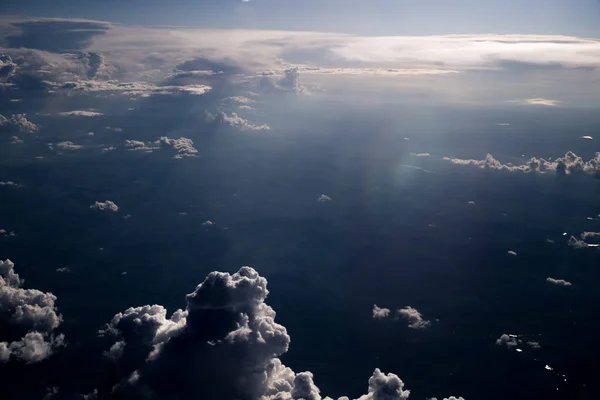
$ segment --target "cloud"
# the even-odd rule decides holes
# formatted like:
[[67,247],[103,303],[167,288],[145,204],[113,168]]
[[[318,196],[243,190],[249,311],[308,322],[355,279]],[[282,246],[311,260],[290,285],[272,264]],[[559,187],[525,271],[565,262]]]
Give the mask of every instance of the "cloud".
[[600,232],[595,232],[583,231],[580,236],[582,240],[587,241],[592,240],[596,240],[600,239]]
[[13,114],[9,119],[0,114],[0,132],[4,131],[9,132],[33,133],[38,131],[38,126],[26,119],[26,114]]
[[585,248],[589,247],[589,244],[586,242],[582,240],[580,240],[573,236],[571,236],[568,241],[568,245],[571,247],[576,248]]
[[[7,324],[7,328],[0,332],[0,362],[7,362],[11,359],[20,360],[29,363],[35,363],[43,360],[50,356],[55,349],[64,345],[64,335],[53,335],[52,332],[62,323],[62,317],[58,312],[55,306],[56,297],[51,293],[45,293],[35,289],[21,289],[24,282],[14,271],[14,264],[8,259],[4,261],[0,260],[0,318],[3,324]],[[22,338],[13,342],[1,341],[4,335],[12,336],[23,334]]]
[[152,143],[148,144],[142,141],[132,140],[125,140],[125,147],[127,150],[134,151],[151,152],[156,149],[157,149]]
[[317,199],[318,202],[327,202],[332,200],[332,198],[324,194],[321,194]]
[[193,141],[190,139],[182,137],[178,139],[171,138],[164,136],[155,141],[146,143],[141,141],[131,140],[125,140],[125,148],[130,151],[154,152],[154,150],[167,149],[175,153],[173,158],[180,159],[184,157],[197,156],[198,150],[193,147]]
[[[125,397],[145,396],[155,398],[171,397],[175,398],[234,399],[284,400],[289,399],[319,400],[323,398],[311,372],[296,373],[281,363],[279,357],[288,350],[290,339],[286,329],[275,321],[275,312],[265,301],[268,294],[266,279],[249,267],[243,267],[234,274],[213,272],[190,294],[186,296],[187,304],[185,310],[176,310],[169,318],[165,307],[158,305],[133,307],[115,315],[100,335],[117,338],[105,354],[112,359],[123,374],[116,384],[98,388],[98,395],[115,395]],[[404,383],[394,374],[384,374],[377,368],[369,380],[368,394],[361,396],[359,400],[403,400],[408,398],[410,392],[404,389]]]
[[0,181],[0,186],[13,186],[17,187],[20,186],[20,185],[13,181]]
[[105,114],[98,112],[93,111],[77,110],[73,110],[75,111],[64,112],[60,112],[59,115],[62,116],[74,116],[91,117],[102,116]]
[[414,329],[419,329],[428,328],[431,324],[431,322],[423,319],[422,314],[414,308],[409,306],[407,306],[402,309],[398,309],[396,312],[398,317],[401,317],[407,319],[409,324],[408,327]]
[[464,165],[475,166],[484,169],[508,171],[508,172],[539,173],[544,173],[553,172],[559,174],[578,174],[582,173],[596,176],[600,174],[600,152],[596,153],[593,159],[585,161],[574,153],[570,151],[563,156],[552,161],[534,157],[524,164],[516,165],[509,163],[504,164],[494,158],[491,154],[487,154],[484,160],[463,159],[443,157],[443,159],[457,165]]
[[84,49],[90,45],[94,36],[105,34],[111,27],[109,23],[97,21],[80,20],[70,19],[55,19],[45,18],[43,19],[36,19],[24,20],[12,22],[13,27],[18,28],[18,33],[5,37],[8,47],[17,48],[29,48],[43,50],[60,53],[61,52],[71,52]]
[[547,282],[552,283],[556,285],[563,286],[572,286],[571,282],[566,281],[562,279],[556,279],[549,277],[546,280]]
[[299,94],[310,94],[310,92],[306,86],[299,83],[299,67],[294,67],[283,70],[281,75],[269,72],[263,74],[258,83],[258,87],[263,91],[276,92],[293,92]]
[[205,118],[206,122],[211,123],[217,123],[231,126],[236,127],[242,130],[257,131],[263,131],[270,130],[269,126],[265,124],[259,125],[252,124],[248,120],[241,117],[236,113],[234,112],[228,115],[224,112],[218,112],[214,114],[207,112]]
[[518,344],[516,337],[506,334],[502,334],[501,337],[496,340],[496,345],[500,346],[504,346],[510,348],[516,347]]
[[13,136],[9,139],[11,140],[11,144],[20,144],[24,142],[23,140],[16,136]]
[[113,202],[109,200],[104,201],[106,202],[102,202],[96,201],[92,206],[91,204],[90,209],[92,209],[100,211],[110,211],[115,212],[119,210],[119,207]]
[[81,145],[77,145],[70,141],[62,141],[64,142],[59,142],[55,144],[56,147],[63,150],[78,150],[84,147]]
[[211,90],[211,86],[200,84],[181,86],[165,85],[161,85],[145,82],[130,82],[108,81],[96,81],[83,80],[79,81],[74,81],[66,82],[59,86],[58,89],[72,93],[79,93],[83,94],[90,93],[109,93],[111,92],[118,93],[123,96],[132,97],[148,97],[154,95],[179,95],[183,94],[194,95],[203,95]]
[[431,154],[426,152],[424,153],[410,153],[411,156],[420,157],[429,157],[430,155]]
[[198,152],[193,146],[193,141],[190,139],[182,137],[178,139],[169,138],[165,136],[158,138],[158,140],[153,143],[161,148],[168,148],[176,153],[173,158],[181,158],[191,156],[196,156]]
[[514,250],[509,250],[507,253],[507,254],[512,256],[516,256],[518,255],[517,252],[513,251]]
[[63,273],[70,272],[70,269],[67,267],[59,267],[61,268],[57,268],[56,271],[59,272]]
[[592,140],[593,140],[593,137],[588,135],[584,135],[586,136],[581,136],[581,139]]
[[385,308],[381,308],[374,304],[372,312],[372,317],[375,319],[382,319],[387,318],[390,314],[390,309]]
[[529,98],[531,99],[518,100],[514,100],[510,102],[515,103],[527,105],[544,106],[551,107],[555,107],[560,105],[560,101],[550,99],[538,98]]

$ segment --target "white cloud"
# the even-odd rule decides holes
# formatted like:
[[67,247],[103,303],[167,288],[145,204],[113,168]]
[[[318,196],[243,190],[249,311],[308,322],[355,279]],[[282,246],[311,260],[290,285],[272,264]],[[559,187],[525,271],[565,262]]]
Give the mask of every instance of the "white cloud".
[[332,200],[331,197],[328,196],[324,194],[321,194],[317,199],[318,202],[327,202]]
[[[45,293],[35,289],[24,289],[20,287],[25,283],[14,271],[14,264],[10,260],[0,261],[0,317],[7,326],[26,333],[21,339],[12,342],[0,341],[0,362],[8,362],[11,358],[29,363],[36,363],[50,356],[56,348],[64,345],[64,335],[53,336],[52,332],[62,323],[62,317],[57,311],[55,305],[56,297],[51,293]],[[2,340],[2,332],[0,332],[0,340]]]
[[584,135],[586,136],[581,136],[581,139],[592,140],[593,140],[593,137],[588,135]]
[[70,269],[67,267],[60,267],[56,269],[57,272],[66,273],[66,272],[70,272]]
[[0,131],[6,131],[13,132],[17,131],[23,133],[33,133],[38,131],[38,126],[26,119],[26,114],[13,114],[9,119],[0,114]]
[[592,175],[596,175],[600,174],[600,152],[596,153],[593,159],[585,161],[574,153],[569,151],[562,157],[557,158],[552,161],[534,157],[524,164],[516,165],[509,163],[504,164],[494,158],[491,154],[487,154],[485,160],[463,159],[444,157],[443,159],[457,165],[466,165],[475,166],[484,169],[529,173],[533,172],[542,173],[554,172],[558,174],[576,174],[583,173]]
[[427,320],[424,320],[422,315],[419,311],[412,307],[407,306],[402,309],[398,309],[397,312],[398,317],[401,317],[407,319],[409,324],[408,327],[414,329],[421,329],[429,327],[431,324],[431,322]]
[[506,334],[502,334],[501,337],[496,340],[496,345],[500,346],[504,346],[510,348],[516,347],[518,344],[516,337]]
[[198,150],[193,147],[193,141],[190,139],[182,137],[178,139],[171,138],[163,136],[157,140],[149,143],[133,140],[125,140],[125,148],[130,151],[153,152],[154,150],[165,149],[175,153],[173,158],[180,159],[184,157],[197,156]]
[[88,93],[101,92],[114,92],[126,97],[148,97],[154,95],[176,95],[180,94],[199,95],[205,94],[211,90],[211,86],[198,84],[181,86],[165,85],[163,86],[146,82],[130,82],[108,81],[94,81],[82,80],[80,81],[66,82],[59,87],[60,89],[75,93],[79,92],[83,94]]
[[[250,267],[243,267],[235,274],[213,272],[188,296],[186,310],[177,310],[168,318],[166,308],[159,305],[133,307],[115,315],[100,335],[115,337],[116,341],[105,354],[118,364],[117,370],[123,373],[112,389],[117,396],[134,397],[138,394],[159,398],[167,397],[221,399],[244,398],[266,400],[286,400],[297,399],[312,400],[331,399],[327,397],[323,398],[311,372],[296,373],[281,363],[279,357],[288,350],[290,339],[285,327],[275,322],[275,311],[264,302],[268,294],[267,281]],[[393,374],[384,374],[377,368],[369,380],[368,394],[361,396],[357,400],[406,400],[410,394],[399,377]],[[175,378],[178,385],[171,385]]]
[[16,136],[13,136],[9,139],[11,140],[11,144],[20,144],[24,142],[23,140]]
[[103,116],[104,114],[99,112],[82,110],[74,110],[72,111],[64,112],[60,112],[59,115],[62,116],[75,116],[90,117]]
[[513,256],[517,256],[517,252],[513,251],[514,250],[510,250],[506,253],[509,255]]
[[566,281],[562,279],[556,279],[549,277],[545,280],[548,282],[556,285],[563,286],[572,286],[571,282]]
[[390,309],[385,308],[381,308],[374,304],[372,312],[372,317],[375,319],[382,319],[387,318],[390,314]]
[[13,181],[0,181],[0,186],[14,186],[16,187],[20,185]]
[[208,113],[207,111],[206,115],[205,120],[210,123],[216,122],[225,125],[236,127],[242,130],[257,131],[263,131],[270,130],[269,126],[265,124],[259,125],[252,124],[248,120],[241,117],[236,113],[234,112],[228,115],[224,112],[217,112],[216,114]]
[[62,141],[64,142],[59,142],[55,144],[56,147],[63,150],[78,150],[84,147],[81,145],[77,145],[70,141]]
[[172,158],[181,158],[191,156],[196,156],[198,152],[193,146],[193,141],[190,139],[182,137],[178,139],[169,138],[165,136],[158,138],[153,144],[161,148],[168,148],[176,153]]
[[411,156],[420,157],[429,157],[430,155],[430,153],[425,152],[423,153],[410,153]]
[[555,107],[560,105],[560,101],[550,99],[538,98],[531,98],[527,99],[519,100],[514,100],[510,102],[515,103],[527,105],[544,106],[551,107]]
[[119,207],[113,202],[109,200],[107,200],[103,202],[96,201],[92,206],[91,204],[90,209],[92,209],[100,211],[110,211],[115,212],[119,210]]
[[148,144],[142,141],[132,140],[125,140],[125,147],[127,150],[134,151],[151,152],[156,149],[158,148],[153,145],[152,143]]

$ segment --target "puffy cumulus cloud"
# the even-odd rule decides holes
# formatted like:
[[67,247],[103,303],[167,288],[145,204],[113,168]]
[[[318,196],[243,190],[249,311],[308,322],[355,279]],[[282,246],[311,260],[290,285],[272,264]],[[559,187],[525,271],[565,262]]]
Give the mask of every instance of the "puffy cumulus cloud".
[[153,143],[161,148],[166,148],[170,149],[176,153],[173,157],[176,158],[181,158],[191,156],[197,156],[198,150],[193,147],[193,142],[191,139],[182,137],[178,139],[168,138],[170,137],[163,136]]
[[11,142],[9,143],[14,144],[20,144],[24,142],[23,140],[16,136],[12,136],[10,139]]
[[375,319],[382,319],[387,318],[390,314],[390,309],[386,308],[381,308],[374,304],[372,312],[372,317]]
[[545,279],[547,280],[546,281],[553,284],[561,286],[572,286],[572,283],[562,279],[556,279],[549,277]]
[[484,169],[509,171],[510,172],[520,172],[529,173],[534,172],[541,173],[554,172],[558,174],[578,174],[582,173],[597,176],[600,174],[600,152],[596,153],[593,159],[586,161],[569,150],[564,157],[556,158],[554,161],[533,157],[527,162],[523,164],[517,165],[510,163],[503,164],[492,156],[491,154],[487,154],[485,160],[464,159],[443,157],[443,159],[457,165],[466,165],[475,166]]
[[324,194],[321,194],[317,199],[318,202],[327,202],[332,200],[332,198]]
[[241,96],[231,96],[224,99],[225,104],[226,103],[232,103],[238,105],[246,105],[250,104],[254,102],[255,101],[247,97]]
[[[296,373],[281,363],[279,357],[287,351],[290,344],[290,337],[284,327],[275,321],[275,312],[265,301],[268,294],[267,280],[250,267],[243,267],[234,274],[213,272],[190,294],[186,295],[187,305],[185,310],[178,309],[169,317],[166,309],[159,305],[133,307],[115,315],[105,329],[99,333],[103,336],[115,337],[116,341],[105,354],[115,362],[122,373],[114,385],[98,388],[98,397],[105,395],[113,398],[135,398],[139,396],[146,398],[179,398],[271,400],[287,400],[298,399],[311,400],[332,399],[322,396],[311,371]],[[393,374],[384,374],[377,368],[369,380],[367,393],[358,400],[406,400],[409,394],[400,378]],[[339,400],[349,400],[344,396]]]
[[198,150],[193,147],[193,142],[191,139],[182,137],[178,139],[171,138],[164,136],[153,142],[147,142],[132,140],[125,140],[125,148],[130,151],[153,152],[154,150],[165,149],[175,153],[173,158],[180,159],[184,157],[197,156]]
[[30,121],[26,118],[26,114],[13,114],[10,118],[6,118],[6,117],[0,114],[0,132],[4,131],[9,132],[33,133],[38,131],[38,126]]
[[134,151],[151,152],[157,148],[151,143],[146,143],[142,141],[132,140],[125,140],[125,148],[130,151]]
[[241,117],[236,113],[234,112],[229,115],[221,111],[214,114],[207,112],[205,118],[206,122],[211,123],[216,123],[236,127],[242,130],[257,131],[263,131],[270,130],[269,126],[265,124],[259,125],[252,124],[248,120]]
[[499,346],[504,346],[510,348],[516,347],[518,344],[517,339],[514,335],[502,334],[496,341],[496,345]]
[[109,200],[107,200],[103,202],[97,201],[89,207],[92,209],[100,211],[110,211],[115,212],[119,210],[119,207],[113,202]]
[[59,142],[55,144],[56,147],[63,150],[78,150],[84,147],[81,145],[74,144],[73,142],[69,141],[62,141],[64,142]]
[[20,287],[25,283],[14,270],[14,264],[9,260],[0,260],[0,320],[9,327],[0,332],[0,341],[5,336],[23,336],[18,340],[0,342],[0,362],[7,362],[11,359],[20,360],[29,363],[36,363],[49,357],[55,349],[64,345],[64,334],[55,335],[51,333],[62,323],[62,317],[55,306],[56,297],[51,293],[45,293],[35,289],[24,289]]
[[271,71],[263,72],[262,76],[258,82],[259,89],[266,91],[284,91],[293,92],[299,94],[310,94],[310,92],[306,86],[302,85],[299,81],[299,67],[294,67],[283,70],[281,73],[276,73]]
[[11,57],[7,54],[0,54],[0,82],[7,82],[16,69],[17,65],[13,62]]
[[103,116],[104,114],[99,112],[82,110],[74,110],[72,111],[65,112],[61,112],[57,115],[64,116],[73,116],[90,117]]
[[[462,397],[449,396],[451,397],[447,398],[442,399],[444,400],[466,400]],[[430,400],[437,400],[437,398],[429,398],[431,399],[427,399]]]
[[427,328],[431,325],[431,321],[425,320],[420,312],[414,308],[409,306],[405,307],[397,310],[397,316],[403,318],[407,319],[409,324],[408,327],[414,329],[420,329]]

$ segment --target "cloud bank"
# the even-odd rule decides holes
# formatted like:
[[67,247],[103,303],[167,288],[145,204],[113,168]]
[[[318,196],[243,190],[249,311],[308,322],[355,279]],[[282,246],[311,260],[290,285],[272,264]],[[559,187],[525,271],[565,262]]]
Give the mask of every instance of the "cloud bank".
[[553,172],[559,174],[588,174],[594,176],[600,175],[600,152],[595,153],[594,158],[585,161],[574,153],[570,151],[563,156],[552,161],[541,158],[532,157],[528,162],[519,165],[515,165],[511,163],[504,164],[494,158],[491,154],[487,154],[485,160],[464,159],[444,157],[442,158],[456,165],[475,166],[484,169],[506,171],[510,172],[537,173],[546,173]]

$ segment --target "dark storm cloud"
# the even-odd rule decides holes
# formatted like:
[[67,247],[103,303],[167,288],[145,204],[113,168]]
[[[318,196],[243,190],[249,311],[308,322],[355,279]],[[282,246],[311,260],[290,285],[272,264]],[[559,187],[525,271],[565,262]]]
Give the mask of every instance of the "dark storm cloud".
[[[282,364],[278,357],[287,352],[291,339],[284,326],[275,322],[275,311],[264,302],[268,294],[267,281],[250,267],[243,267],[235,274],[213,272],[188,296],[186,310],[176,310],[169,319],[166,309],[158,304],[132,308],[114,316],[111,322],[100,332],[102,336],[114,336],[118,339],[105,354],[116,363],[122,374],[117,384],[98,388],[99,398],[180,398],[270,400],[322,400],[320,389],[315,385],[312,372],[295,373]],[[401,400],[409,398],[409,391],[404,389],[404,383],[394,374],[384,374],[377,368],[369,380],[368,393],[358,400]]]
[[56,348],[64,345],[64,338],[63,334],[55,336],[51,333],[62,323],[62,317],[57,311],[55,305],[56,297],[51,293],[45,293],[35,289],[24,289],[20,287],[25,283],[14,271],[14,264],[10,260],[0,261],[0,324],[3,328],[0,333],[0,362],[7,362],[12,359],[33,363],[41,361],[51,355]]
[[59,53],[81,50],[89,46],[95,36],[102,35],[109,31],[111,27],[110,23],[94,21],[53,19],[42,19],[40,20],[33,20],[14,22],[11,24],[20,30],[19,34],[9,36],[5,37],[5,41],[8,47],[13,48],[26,48],[42,50]]

